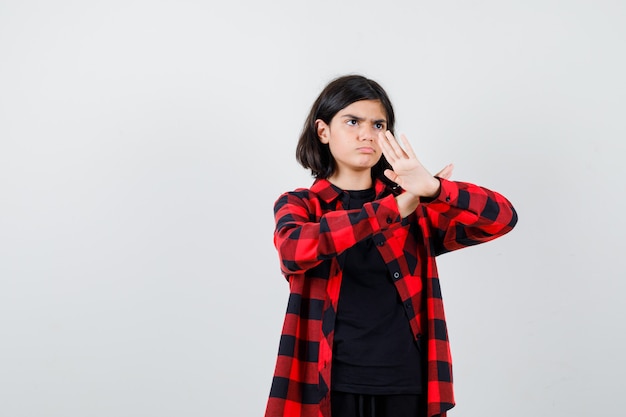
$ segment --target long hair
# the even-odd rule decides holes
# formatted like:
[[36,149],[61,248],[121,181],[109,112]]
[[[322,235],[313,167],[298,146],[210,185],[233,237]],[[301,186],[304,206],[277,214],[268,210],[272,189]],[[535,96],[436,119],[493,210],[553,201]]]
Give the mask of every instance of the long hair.
[[[318,118],[328,124],[339,111],[355,102],[363,100],[379,100],[386,112],[387,122],[387,129],[394,133],[395,116],[392,104],[385,90],[376,82],[360,75],[346,75],[335,79],[326,86],[315,101],[306,120],[296,148],[296,159],[305,169],[310,169],[313,177],[320,179],[324,179],[333,175],[336,169],[336,163],[332,155],[328,144],[323,144],[318,137],[315,122]],[[380,159],[372,168],[371,172],[372,178],[381,177],[385,169],[392,169],[383,154]]]

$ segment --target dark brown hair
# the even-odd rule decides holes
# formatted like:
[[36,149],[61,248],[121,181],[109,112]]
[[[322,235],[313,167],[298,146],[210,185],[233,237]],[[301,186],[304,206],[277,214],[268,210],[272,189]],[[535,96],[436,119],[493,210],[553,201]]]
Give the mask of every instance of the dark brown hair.
[[[326,86],[315,101],[305,122],[296,150],[296,160],[305,168],[310,169],[313,177],[318,178],[328,178],[336,171],[336,163],[331,154],[328,144],[323,144],[318,137],[315,121],[319,118],[329,125],[334,116],[342,109],[357,101],[366,100],[379,100],[386,112],[387,124],[387,129],[394,133],[395,116],[391,102],[387,94],[381,86],[376,82],[360,75],[346,75],[335,79]],[[385,169],[392,169],[383,155],[371,171],[373,178],[381,177]]]

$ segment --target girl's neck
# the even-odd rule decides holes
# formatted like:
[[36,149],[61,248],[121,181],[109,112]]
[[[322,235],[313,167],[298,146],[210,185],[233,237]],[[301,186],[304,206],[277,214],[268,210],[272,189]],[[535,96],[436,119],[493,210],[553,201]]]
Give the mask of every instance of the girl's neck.
[[356,175],[353,174],[349,175],[339,175],[339,173],[336,173],[332,176],[328,178],[328,181],[337,187],[343,190],[363,190],[371,188],[373,184],[370,171],[368,170],[362,174]]

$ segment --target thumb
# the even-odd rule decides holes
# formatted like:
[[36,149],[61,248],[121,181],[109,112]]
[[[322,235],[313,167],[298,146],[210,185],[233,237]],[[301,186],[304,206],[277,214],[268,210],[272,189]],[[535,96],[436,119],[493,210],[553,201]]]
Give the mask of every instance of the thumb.
[[397,181],[399,177],[394,171],[390,169],[386,169],[384,172],[384,175],[389,179],[392,181],[397,183]]

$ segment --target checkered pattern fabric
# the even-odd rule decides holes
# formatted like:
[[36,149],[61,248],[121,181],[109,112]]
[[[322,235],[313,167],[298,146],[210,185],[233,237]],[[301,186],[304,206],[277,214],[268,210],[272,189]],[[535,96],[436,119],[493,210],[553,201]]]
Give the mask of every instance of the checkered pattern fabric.
[[440,179],[441,191],[436,198],[423,201],[414,213],[401,219],[392,190],[380,180],[375,182],[376,200],[356,210],[344,210],[341,201],[342,191],[326,180],[316,180],[310,189],[298,189],[280,196],[274,206],[276,226],[274,237],[282,272],[289,282],[290,294],[279,346],[278,356],[265,416],[270,417],[330,417],[330,382],[334,325],[342,277],[342,253],[363,239],[372,238],[384,260],[402,301],[415,338],[427,351],[427,389],[428,416],[444,416],[454,405],[451,355],[435,258],[439,254],[492,240],[510,231],[517,222],[517,214],[508,200],[496,192],[471,184]]

